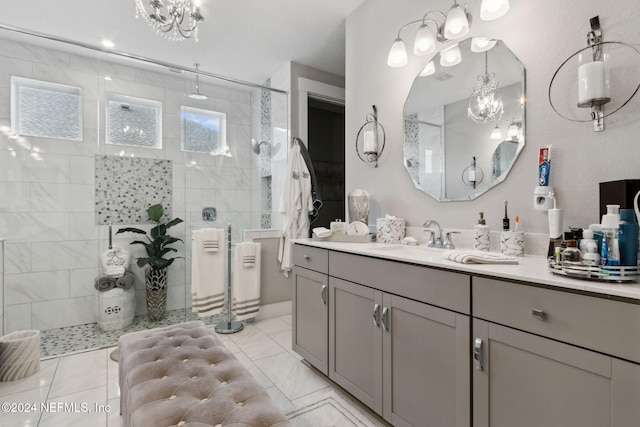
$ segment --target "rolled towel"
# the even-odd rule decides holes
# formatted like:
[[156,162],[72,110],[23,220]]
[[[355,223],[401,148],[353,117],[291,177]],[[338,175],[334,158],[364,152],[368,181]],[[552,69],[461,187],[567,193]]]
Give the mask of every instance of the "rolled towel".
[[124,290],[129,289],[134,285],[135,277],[133,273],[127,270],[122,277],[116,279],[116,281],[115,286],[121,288],[126,289]]
[[518,258],[507,256],[501,254],[481,251],[469,250],[468,251],[462,250],[448,250],[443,253],[444,258],[460,263],[471,264],[469,263],[486,264],[518,264]]
[[94,283],[97,290],[102,291],[106,291],[112,289],[116,287],[116,278],[108,276],[101,276],[97,278],[96,278]]

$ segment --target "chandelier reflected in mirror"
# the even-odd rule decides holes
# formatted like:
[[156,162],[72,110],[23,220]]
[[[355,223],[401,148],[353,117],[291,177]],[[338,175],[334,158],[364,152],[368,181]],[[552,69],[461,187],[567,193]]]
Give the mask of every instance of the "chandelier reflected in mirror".
[[193,37],[196,43],[198,40],[198,30],[197,25],[205,19],[200,12],[200,0],[148,0],[148,6],[143,5],[147,0],[135,0],[136,6],[136,18],[142,16],[147,23],[160,35],[165,38],[174,41],[181,41],[185,39]]
[[478,123],[485,123],[493,121],[499,121],[504,111],[501,95],[498,89],[499,84],[495,79],[495,73],[488,73],[488,52],[485,52],[485,74],[477,76],[477,81],[473,89],[473,93],[469,100],[467,113],[469,118]]

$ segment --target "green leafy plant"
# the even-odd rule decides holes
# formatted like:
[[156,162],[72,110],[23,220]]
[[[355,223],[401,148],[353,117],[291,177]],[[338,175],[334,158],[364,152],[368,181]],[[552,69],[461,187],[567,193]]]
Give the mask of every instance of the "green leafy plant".
[[150,230],[148,234],[144,230],[130,227],[119,229],[116,234],[127,232],[146,235],[147,241],[135,240],[129,244],[139,244],[144,246],[148,257],[139,257],[137,260],[138,267],[150,266],[152,270],[160,270],[169,266],[173,263],[175,259],[183,257],[165,258],[165,256],[171,252],[176,252],[178,250],[168,245],[179,241],[184,243],[182,239],[171,236],[166,233],[168,229],[184,221],[180,218],[176,218],[166,223],[160,223],[160,220],[164,213],[164,209],[160,203],[149,207],[147,211],[149,219],[157,225]]

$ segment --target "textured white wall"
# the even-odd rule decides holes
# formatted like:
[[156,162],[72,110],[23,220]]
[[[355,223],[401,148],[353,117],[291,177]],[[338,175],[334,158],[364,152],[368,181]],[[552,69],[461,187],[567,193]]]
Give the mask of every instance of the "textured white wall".
[[[437,219],[444,228],[470,229],[476,222],[477,212],[483,211],[492,230],[500,230],[504,199],[508,199],[511,218],[519,214],[522,228],[527,232],[548,233],[547,214],[533,209],[533,191],[537,181],[537,155],[540,147],[552,144],[551,184],[556,188],[559,206],[566,210],[565,225],[582,226],[598,221],[598,182],[640,177],[640,145],[638,141],[640,95],[636,97],[620,111],[605,120],[605,132],[593,133],[591,123],[576,123],[565,120],[554,113],[547,98],[549,84],[556,69],[569,55],[585,46],[590,17],[599,15],[605,41],[623,41],[640,48],[640,38],[637,27],[640,16],[640,2],[633,0],[617,0],[607,3],[596,0],[511,0],[511,11],[500,20],[489,23],[479,20],[479,0],[471,1],[470,6],[474,19],[470,36],[476,35],[502,39],[526,66],[526,146],[506,181],[474,201],[439,203],[415,188],[403,165],[402,156],[403,134],[403,105],[414,78],[425,64],[425,59],[410,55],[408,66],[398,69],[387,67],[386,60],[388,50],[400,27],[409,21],[421,18],[426,11],[435,9],[445,11],[451,6],[450,0],[426,1],[404,0],[369,0],[347,18],[346,73],[346,140],[352,142],[374,103],[377,107],[380,119],[386,130],[387,144],[378,168],[374,169],[359,160],[351,143],[346,143],[346,192],[356,188],[367,188],[372,200],[371,222],[387,213],[406,218],[408,226],[420,226],[427,219]],[[416,29],[402,33],[409,47]]]

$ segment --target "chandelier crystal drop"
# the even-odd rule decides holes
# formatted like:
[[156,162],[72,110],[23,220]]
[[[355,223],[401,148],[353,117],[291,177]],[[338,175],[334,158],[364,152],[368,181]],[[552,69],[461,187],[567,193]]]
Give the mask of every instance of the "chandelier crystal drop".
[[485,52],[485,74],[477,76],[477,81],[473,89],[473,93],[469,99],[468,108],[468,117],[478,123],[485,123],[500,120],[504,110],[504,108],[500,93],[498,90],[499,83],[495,81],[495,73],[488,73],[487,52]]
[[[135,0],[136,6],[136,18],[142,16],[147,23],[160,35],[168,40],[179,41],[193,37],[194,41],[198,42],[198,23],[202,22],[204,18],[200,12],[200,0]],[[143,5],[143,1],[147,2],[148,6]]]

